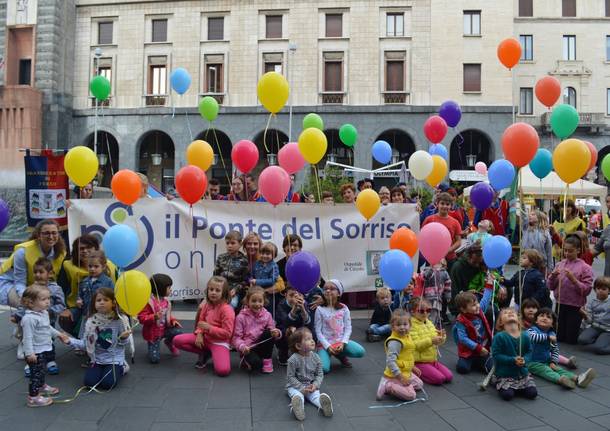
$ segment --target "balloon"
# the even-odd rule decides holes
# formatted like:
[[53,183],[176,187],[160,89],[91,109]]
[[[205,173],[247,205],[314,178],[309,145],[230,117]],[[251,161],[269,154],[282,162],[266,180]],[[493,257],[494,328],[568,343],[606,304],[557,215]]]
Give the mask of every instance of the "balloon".
[[470,200],[476,209],[482,211],[486,209],[490,206],[493,201],[494,197],[494,191],[490,185],[483,182],[479,182],[472,187],[470,194]]
[[553,153],[553,165],[554,169],[558,175],[565,183],[570,184],[579,179],[587,173],[590,163],[591,155],[588,148],[583,141],[576,139],[568,139],[561,142],[555,149]]
[[561,94],[561,87],[560,83],[558,79],[552,76],[545,76],[537,81],[535,88],[535,94],[538,100],[545,106],[549,108],[555,104],[559,98]]
[[257,87],[257,95],[263,106],[270,112],[275,114],[281,110],[287,102],[289,95],[289,85],[284,76],[276,72],[267,72],[259,79]]
[[447,164],[445,160],[441,157],[437,155],[432,156],[433,162],[433,168],[431,172],[426,179],[426,182],[432,187],[436,187],[443,179],[447,173]]
[[303,122],[303,130],[313,127],[322,131],[324,130],[324,124],[322,118],[317,114],[313,113],[309,113],[304,117]]
[[506,188],[510,187],[514,179],[515,175],[515,169],[513,165],[508,161],[504,159],[498,159],[491,164],[488,170],[488,178],[491,185],[496,191]]
[[521,46],[518,40],[514,38],[507,38],[500,42],[497,49],[497,55],[500,61],[503,65],[509,69],[512,69],[519,62],[521,55]]
[[245,174],[249,173],[257,164],[259,159],[259,152],[257,146],[252,142],[248,140],[241,140],[233,146],[231,153],[231,158],[233,163],[239,171]]
[[483,246],[483,258],[485,263],[488,268],[493,269],[501,268],[505,264],[508,262],[512,254],[512,247],[508,239],[500,235],[495,235],[486,240]]
[[199,112],[202,117],[210,122],[215,120],[217,118],[219,110],[219,106],[217,100],[210,96],[204,96],[200,101],[198,107]]
[[288,258],[285,271],[288,282],[300,292],[305,295],[314,287],[319,283],[320,277],[320,265],[315,255],[307,251],[300,251],[293,254]]
[[299,171],[304,167],[305,161],[298,147],[298,143],[294,142],[291,142],[286,144],[279,150],[278,155],[278,161],[280,166],[289,174],[293,174]]
[[90,82],[90,90],[93,95],[100,101],[105,101],[109,97],[111,90],[111,84],[107,78],[100,75],[96,75]]
[[0,199],[0,232],[1,232],[5,229],[9,222],[10,218],[10,210],[8,204],[2,199]]
[[609,182],[610,180],[610,154],[607,154],[603,159],[601,165],[601,169],[604,176]]
[[345,124],[340,127],[339,134],[340,139],[344,145],[348,147],[352,147],[356,144],[358,134],[356,128],[351,124]]
[[519,168],[527,165],[533,159],[540,145],[539,137],[536,131],[531,125],[522,122],[518,122],[507,127],[502,136],[502,148],[504,153],[504,157],[516,167]]
[[578,113],[574,107],[568,104],[560,104],[552,110],[550,121],[552,130],[560,139],[564,139],[571,135],[577,128],[579,121],[579,117]]
[[135,270],[131,270],[123,273],[118,277],[115,287],[115,298],[122,311],[131,316],[136,317],[140,311],[144,308],[150,299],[151,293],[151,285],[147,276],[142,272]]
[[423,127],[424,133],[427,139],[431,142],[435,144],[439,143],[443,140],[447,133],[447,124],[444,119],[437,115],[435,115],[427,119]]
[[408,162],[408,167],[411,174],[416,179],[421,181],[425,179],[432,171],[434,164],[432,157],[428,152],[422,150],[418,150],[411,155]]
[[377,212],[381,204],[379,195],[372,189],[365,189],[358,194],[356,198],[356,206],[358,210],[366,220],[370,220]]
[[419,241],[420,252],[428,262],[432,265],[439,263],[446,255],[453,241],[452,240],[449,230],[443,225],[437,222],[432,222],[427,224],[420,230]]
[[400,227],[399,229],[395,230],[391,236],[389,241],[390,249],[396,249],[401,250],[406,253],[411,257],[415,256],[417,252],[418,246],[418,241],[415,233],[410,229],[406,227]]
[[395,291],[400,291],[407,287],[411,281],[413,273],[413,266],[410,258],[405,251],[393,249],[384,253],[380,261],[379,268],[379,273],[385,284]]
[[598,157],[598,153],[596,148],[595,147],[591,142],[587,141],[583,141],[587,146],[590,152],[591,156],[591,158],[589,166],[587,170],[588,171],[589,171],[596,165]]
[[487,166],[484,162],[480,161],[475,164],[475,171],[480,174],[482,175],[486,175],[487,173]]
[[111,189],[116,199],[126,205],[131,205],[139,199],[142,191],[142,183],[140,177],[134,172],[128,169],[123,169],[114,174],[111,181]]
[[213,164],[214,154],[212,147],[205,141],[201,140],[196,140],[188,145],[186,152],[186,157],[188,165],[193,165],[199,167],[202,171],[207,171],[212,164]]
[[318,129],[314,128],[308,128],[301,133],[298,139],[298,148],[304,159],[311,164],[317,164],[323,157],[327,150],[327,139],[324,133]]
[[452,127],[456,127],[460,120],[462,115],[460,106],[458,103],[450,100],[444,102],[440,107],[439,112],[439,116],[445,120],[447,126]]
[[552,156],[551,152],[546,149],[542,148],[537,151],[536,155],[529,165],[532,172],[538,179],[543,179],[551,172],[553,167]]
[[68,176],[77,186],[82,187],[92,181],[97,174],[99,165],[98,159],[94,152],[90,148],[83,146],[76,146],[69,150],[64,159],[64,168]]
[[134,260],[139,250],[139,241],[138,236],[135,230],[129,226],[122,224],[116,224],[108,229],[103,236],[102,246],[108,260],[112,261],[118,268],[125,268]]
[[289,191],[291,184],[290,178],[287,172],[282,168],[278,166],[267,166],[261,173],[258,179],[258,188],[265,200],[275,206],[285,201]]
[[208,182],[205,172],[196,166],[188,165],[179,170],[175,178],[175,182],[176,190],[181,198],[188,203],[192,205],[194,204],[202,198],[207,188]]
[[382,164],[387,164],[391,161],[392,157],[392,149],[390,145],[386,141],[380,140],[373,144],[372,149],[372,155],[375,160]]
[[447,149],[444,145],[440,144],[432,144],[429,149],[429,153],[432,155],[437,155],[441,157],[446,161],[448,160],[448,153]]
[[183,68],[177,68],[171,73],[170,78],[170,83],[173,90],[178,94],[183,95],[187,91],[190,86],[191,82],[191,77],[187,70]]

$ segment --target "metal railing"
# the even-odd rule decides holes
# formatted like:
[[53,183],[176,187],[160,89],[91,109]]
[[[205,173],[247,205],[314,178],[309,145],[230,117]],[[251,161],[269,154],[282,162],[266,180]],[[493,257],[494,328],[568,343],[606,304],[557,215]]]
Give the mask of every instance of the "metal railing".
[[402,91],[386,91],[381,93],[385,104],[404,104],[409,103],[408,101],[409,97],[409,93]]
[[325,92],[321,93],[321,98],[322,104],[343,104],[344,100],[345,93],[343,92]]
[[166,95],[145,95],[145,105],[148,106],[165,106],[167,102],[168,96]]

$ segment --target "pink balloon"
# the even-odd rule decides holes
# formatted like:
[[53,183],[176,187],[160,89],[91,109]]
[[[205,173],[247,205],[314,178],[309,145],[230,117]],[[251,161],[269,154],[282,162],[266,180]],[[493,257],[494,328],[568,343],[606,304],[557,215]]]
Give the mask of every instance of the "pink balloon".
[[291,142],[286,144],[279,150],[278,155],[278,161],[280,166],[289,174],[293,174],[297,172],[303,168],[305,164],[305,160],[302,155],[298,148],[298,143],[294,142]]
[[588,147],[591,154],[590,164],[588,170],[590,170],[596,165],[598,157],[598,153],[596,148],[595,147],[592,143],[587,141],[583,141],[587,146]]
[[249,173],[257,164],[259,159],[259,152],[257,146],[252,141],[246,140],[241,140],[233,146],[231,153],[231,158],[233,163],[239,171],[245,174]]
[[428,223],[421,229],[418,242],[419,244],[420,251],[427,261],[432,265],[439,263],[446,255],[452,243],[452,239],[449,231],[443,224],[436,222]]
[[290,188],[290,178],[287,172],[282,168],[278,166],[269,166],[262,171],[258,179],[258,184],[259,190],[265,200],[275,206],[285,201]]
[[447,125],[445,121],[442,117],[436,115],[429,118],[426,121],[423,128],[426,138],[431,142],[435,144],[439,143],[443,140],[447,133]]
[[475,164],[475,171],[480,174],[483,175],[487,174],[487,167],[485,163],[481,161],[480,161]]

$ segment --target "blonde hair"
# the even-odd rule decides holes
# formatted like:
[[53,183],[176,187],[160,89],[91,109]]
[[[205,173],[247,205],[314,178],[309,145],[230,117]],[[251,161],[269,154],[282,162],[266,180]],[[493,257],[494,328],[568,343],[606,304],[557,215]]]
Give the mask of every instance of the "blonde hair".
[[376,298],[378,301],[381,297],[390,296],[392,295],[390,289],[386,287],[381,287],[383,288],[379,288],[376,292]]
[[521,320],[519,314],[515,309],[511,308],[505,308],[501,309],[496,322],[496,330],[499,331],[503,331],[505,325],[504,320],[504,316],[508,315],[509,314],[514,314],[517,320],[517,323],[519,327],[519,330],[521,330],[522,326]]
[[549,226],[549,222],[548,217],[545,212],[538,210],[533,211],[534,215],[535,214],[537,221],[537,229],[543,230],[544,231],[548,230]]
[[274,243],[270,242],[266,242],[261,246],[260,250],[261,254],[264,251],[269,252],[272,254],[273,258],[276,258],[278,253],[278,249],[276,245]]
[[393,312],[391,317],[390,324],[392,326],[403,318],[410,319],[410,314],[402,308],[399,308],[394,311]]
[[39,299],[41,294],[46,291],[50,296],[50,291],[47,286],[40,284],[34,283],[26,288],[23,294],[21,299],[21,303],[25,308],[30,309],[33,307],[35,301]]

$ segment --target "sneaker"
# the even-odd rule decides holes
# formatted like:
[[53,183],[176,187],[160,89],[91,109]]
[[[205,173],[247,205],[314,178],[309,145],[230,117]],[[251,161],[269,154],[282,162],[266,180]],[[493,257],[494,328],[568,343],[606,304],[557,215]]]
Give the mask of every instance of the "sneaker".
[[168,340],[164,340],[165,344],[170,351],[172,356],[174,356],[175,357],[180,355],[180,350],[176,348],[173,344],[173,343]]
[[577,381],[576,383],[578,387],[582,388],[586,388],[596,376],[597,374],[595,370],[593,368],[589,368],[583,373],[578,376]]
[[123,375],[126,375],[130,370],[130,366],[126,360],[123,364]]
[[379,383],[376,394],[376,398],[379,402],[384,397],[385,393],[385,389],[386,383],[385,379],[381,378]]
[[56,375],[59,374],[59,369],[56,362],[55,361],[51,361],[47,363],[47,370],[48,374],[52,375]]
[[561,376],[558,381],[559,384],[564,387],[569,389],[573,389],[576,387],[576,383],[571,379],[566,376]]
[[575,356],[570,356],[568,359],[568,363],[566,364],[567,368],[572,369],[577,369],[577,360]]
[[31,373],[29,365],[26,364],[24,368],[24,376],[27,378],[29,378],[31,374]]
[[274,370],[273,367],[272,359],[270,358],[268,359],[263,359],[262,372],[263,373],[268,374],[273,373]]
[[25,358],[25,355],[23,349],[23,343],[20,342],[17,346],[17,359],[22,360],[26,359]]
[[339,358],[339,359],[343,367],[348,368],[352,368],[352,364],[349,360],[347,356],[343,356]]
[[330,397],[330,396],[325,393],[321,393],[320,396],[319,400],[321,407],[322,412],[325,417],[331,417],[333,414],[333,410],[332,401]]
[[198,361],[196,362],[195,367],[197,369],[202,369],[206,368],[207,362],[205,356],[202,354],[201,353],[198,357]]
[[45,396],[51,396],[59,394],[59,388],[50,386],[51,385],[45,384],[40,390],[39,394]]
[[304,399],[298,395],[294,395],[291,399],[291,409],[294,415],[297,420],[302,421],[305,419],[304,404]]
[[52,398],[41,396],[43,395],[39,395],[37,396],[33,396],[35,397],[29,396],[27,398],[27,406],[30,407],[42,407],[50,405],[53,401]]

